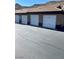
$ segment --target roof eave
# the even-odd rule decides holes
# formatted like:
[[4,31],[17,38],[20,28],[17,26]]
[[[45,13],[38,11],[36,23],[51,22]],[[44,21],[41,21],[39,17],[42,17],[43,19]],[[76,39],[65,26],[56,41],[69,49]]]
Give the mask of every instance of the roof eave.
[[17,14],[64,14],[64,13],[63,9],[62,11],[47,11],[35,12],[31,12],[19,13],[14,13]]

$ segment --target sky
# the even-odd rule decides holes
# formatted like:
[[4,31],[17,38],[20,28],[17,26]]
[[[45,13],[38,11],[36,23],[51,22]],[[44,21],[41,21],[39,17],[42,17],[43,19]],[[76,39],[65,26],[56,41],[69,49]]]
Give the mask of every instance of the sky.
[[16,3],[18,3],[23,6],[31,6],[35,4],[45,3],[49,1],[61,1],[59,0],[15,0]]

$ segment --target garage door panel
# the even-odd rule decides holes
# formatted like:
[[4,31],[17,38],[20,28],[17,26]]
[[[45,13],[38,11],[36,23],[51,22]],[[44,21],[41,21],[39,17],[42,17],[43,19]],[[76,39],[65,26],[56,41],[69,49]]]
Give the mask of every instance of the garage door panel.
[[39,16],[37,15],[31,15],[31,23],[29,24],[37,26],[39,25]]
[[19,23],[20,17],[19,15],[15,15],[15,23]]
[[56,25],[56,16],[54,15],[44,15],[43,18],[43,27],[45,27],[55,29]]
[[27,24],[27,15],[22,15],[22,24]]

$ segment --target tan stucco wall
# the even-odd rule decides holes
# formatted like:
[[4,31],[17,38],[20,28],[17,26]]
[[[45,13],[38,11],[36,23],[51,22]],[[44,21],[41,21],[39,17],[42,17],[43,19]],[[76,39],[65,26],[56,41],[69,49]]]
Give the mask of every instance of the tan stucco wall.
[[59,25],[64,25],[64,15],[62,14],[57,14],[57,18],[56,21],[57,19],[56,24]]

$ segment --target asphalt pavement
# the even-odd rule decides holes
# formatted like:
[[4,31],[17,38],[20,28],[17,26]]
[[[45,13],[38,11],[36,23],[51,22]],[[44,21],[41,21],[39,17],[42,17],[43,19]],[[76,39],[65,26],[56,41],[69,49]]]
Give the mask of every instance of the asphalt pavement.
[[15,59],[64,59],[64,32],[61,32],[53,30],[45,29],[37,27],[30,26],[26,25],[15,24]]

